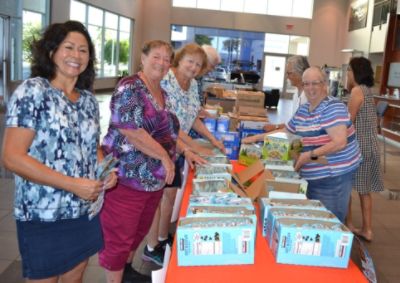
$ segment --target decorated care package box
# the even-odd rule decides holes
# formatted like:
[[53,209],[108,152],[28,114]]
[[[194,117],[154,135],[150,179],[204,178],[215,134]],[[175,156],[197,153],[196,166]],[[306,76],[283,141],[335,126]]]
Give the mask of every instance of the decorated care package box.
[[311,200],[307,199],[303,200],[295,199],[279,199],[259,198],[260,212],[260,220],[262,224],[263,228],[262,233],[264,237],[267,235],[266,230],[269,212],[270,209],[275,208],[294,208],[298,209],[319,210],[327,210],[324,206],[320,201],[316,200]]
[[275,221],[272,237],[271,249],[278,263],[318,266],[343,268],[347,268],[352,247],[353,235],[347,227],[340,223],[318,220],[287,218],[282,218]]
[[274,226],[276,221],[283,218],[306,219],[314,219],[327,221],[331,222],[340,223],[340,221],[334,214],[327,210],[321,210],[303,209],[295,207],[293,208],[288,208],[282,207],[284,208],[273,208],[269,209],[267,219],[264,219],[263,226],[263,231],[265,231],[266,236],[265,236],[268,243],[271,247],[272,241],[272,235]]
[[233,216],[225,216],[223,217],[188,217],[180,219],[177,230],[177,248],[178,266],[190,266],[221,265],[254,264],[256,222],[253,217]]

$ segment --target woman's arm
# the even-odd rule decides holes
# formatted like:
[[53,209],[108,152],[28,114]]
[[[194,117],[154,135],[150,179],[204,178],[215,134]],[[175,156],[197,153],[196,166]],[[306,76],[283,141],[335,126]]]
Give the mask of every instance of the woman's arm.
[[155,159],[160,160],[166,172],[166,176],[165,181],[169,184],[171,184],[174,178],[175,171],[174,164],[168,154],[166,150],[156,141],[142,128],[136,129],[118,129],[128,140],[136,148],[145,154]]
[[4,138],[2,152],[2,159],[5,167],[16,174],[32,182],[65,190],[73,193],[85,200],[95,200],[103,189],[103,182],[92,180],[85,178],[76,178],[68,176],[56,171],[41,163],[36,159],[28,155],[28,150],[34,138],[35,134],[33,130],[26,128],[6,128]]
[[202,136],[206,139],[208,139],[212,144],[223,152],[225,152],[225,148],[222,142],[217,140],[209,131],[202,121],[197,117],[194,122],[192,128],[196,131]]
[[298,171],[303,165],[307,163],[312,162],[311,157],[312,154],[316,156],[323,156],[334,153],[341,150],[346,147],[347,143],[347,129],[346,125],[338,125],[326,129],[326,131],[331,140],[331,141],[324,145],[315,149],[316,150],[301,153],[295,164],[295,170]]
[[360,87],[358,85],[351,90],[351,94],[348,103],[348,110],[350,114],[351,121],[354,123],[356,116],[362,105],[364,101],[364,96]]

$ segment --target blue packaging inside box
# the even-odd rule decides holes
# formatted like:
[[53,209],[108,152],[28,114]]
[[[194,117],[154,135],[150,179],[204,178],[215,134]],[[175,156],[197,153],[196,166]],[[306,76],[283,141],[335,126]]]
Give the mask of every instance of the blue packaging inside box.
[[221,132],[227,132],[229,131],[230,121],[229,117],[226,116],[222,116],[218,118],[217,122],[216,131]]
[[260,217],[260,221],[262,221],[263,230],[262,233],[265,238],[266,234],[266,225],[268,218],[269,210],[272,208],[296,208],[300,209],[323,210],[327,210],[320,201],[316,200],[312,200],[306,199],[307,200],[289,199],[279,199],[259,198],[260,212],[261,210]]
[[318,220],[302,219],[282,218],[275,221],[274,230],[272,236],[272,240],[271,249],[278,263],[293,264],[315,266],[335,267],[340,268],[347,268],[352,247],[353,235],[344,224]]
[[213,133],[214,131],[215,133],[217,120],[216,118],[204,118],[203,122],[206,127],[209,131]]
[[256,222],[253,217],[246,217],[236,216],[234,217],[188,217],[180,219],[177,231],[177,248],[178,266],[193,266],[216,265],[254,264],[254,252],[256,228]]
[[314,219],[327,221],[331,222],[340,223],[340,221],[334,214],[327,210],[317,210],[294,208],[271,208],[268,213],[267,219],[264,219],[263,226],[263,235],[265,233],[267,242],[271,247],[272,241],[272,234],[275,223],[278,219],[284,218],[307,219]]

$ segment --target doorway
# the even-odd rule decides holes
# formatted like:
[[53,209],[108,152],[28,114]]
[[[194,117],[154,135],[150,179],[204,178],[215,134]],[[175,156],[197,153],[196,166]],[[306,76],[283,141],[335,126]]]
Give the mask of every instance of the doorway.
[[263,74],[262,76],[263,80],[262,85],[263,83],[263,90],[279,89],[282,94],[285,84],[285,77],[286,55],[276,55],[264,54],[263,63]]
[[2,40],[0,43],[0,103],[2,107],[6,104],[8,97],[8,90],[10,79],[10,70],[9,66],[10,58],[9,42],[10,32],[10,17],[4,15],[0,15],[0,37]]

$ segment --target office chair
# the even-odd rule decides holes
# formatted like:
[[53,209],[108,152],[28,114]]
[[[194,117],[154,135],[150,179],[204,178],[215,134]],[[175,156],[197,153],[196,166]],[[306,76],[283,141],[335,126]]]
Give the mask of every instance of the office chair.
[[384,117],[386,111],[388,107],[388,102],[384,101],[379,101],[376,106],[377,116],[379,120],[378,128],[379,128],[382,137],[383,143],[383,150],[384,160],[384,164],[383,169],[384,167],[384,174],[386,171],[386,144],[385,137],[383,129],[383,125]]

